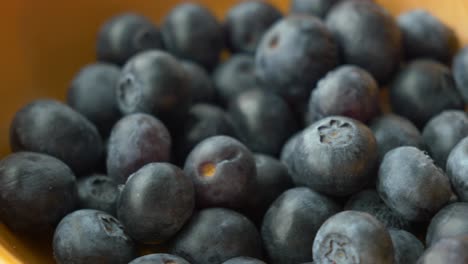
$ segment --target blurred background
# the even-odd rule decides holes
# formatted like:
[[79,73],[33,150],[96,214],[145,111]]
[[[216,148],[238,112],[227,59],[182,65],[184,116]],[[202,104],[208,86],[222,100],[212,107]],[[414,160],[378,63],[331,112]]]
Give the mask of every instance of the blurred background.
[[[50,0],[43,1],[31,0],[3,1],[0,18],[0,50],[2,54],[0,65],[0,158],[4,157],[9,151],[8,136],[8,129],[13,115],[20,107],[34,98],[43,97],[51,97],[63,100],[70,81],[73,76],[83,65],[93,62],[95,58],[95,38],[100,25],[111,16],[126,11],[135,11],[147,16],[159,25],[164,14],[172,7],[183,1],[175,0],[164,1],[160,0],[123,0],[103,1],[88,0],[72,1]],[[391,0],[377,0],[394,14],[398,14],[402,11],[419,7],[427,9],[453,28],[459,36],[462,42],[468,43],[468,0],[405,0],[401,1]],[[36,254],[41,254],[40,250],[30,251],[22,245],[11,242],[16,240],[9,232],[5,232],[4,227],[0,225],[0,263],[16,263],[6,259],[7,251],[33,258]],[[209,6],[218,17],[222,19],[227,9],[238,1],[232,0],[201,0],[195,1]],[[286,13],[289,7],[289,0],[271,0],[270,2]],[[5,255],[5,262],[2,262],[2,255]],[[1,248],[1,244],[5,244],[5,248]]]

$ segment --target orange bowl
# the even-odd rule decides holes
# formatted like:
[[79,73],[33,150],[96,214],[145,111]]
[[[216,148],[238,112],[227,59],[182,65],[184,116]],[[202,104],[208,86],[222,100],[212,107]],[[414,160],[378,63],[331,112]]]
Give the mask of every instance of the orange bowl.
[[[31,0],[4,1],[0,19],[0,27],[3,39],[0,43],[0,48],[3,52],[3,57],[0,78],[0,99],[1,103],[0,120],[0,157],[4,157],[9,152],[8,137],[8,128],[15,111],[31,100],[40,97],[51,97],[63,100],[70,80],[80,67],[95,60],[95,38],[99,27],[106,19],[115,14],[126,11],[135,11],[152,18],[158,25],[163,15],[181,0],[166,1],[134,0],[99,0],[66,1],[54,0],[41,1]],[[455,29],[462,43],[468,43],[468,2],[464,0],[377,0],[396,15],[403,11],[415,8],[425,8]],[[0,223],[0,263],[16,264],[21,263],[53,263],[50,238],[30,238],[18,237]],[[238,1],[232,0],[199,0],[198,2],[209,6],[221,20],[227,9]],[[271,0],[273,4],[284,11],[288,11],[289,0]]]

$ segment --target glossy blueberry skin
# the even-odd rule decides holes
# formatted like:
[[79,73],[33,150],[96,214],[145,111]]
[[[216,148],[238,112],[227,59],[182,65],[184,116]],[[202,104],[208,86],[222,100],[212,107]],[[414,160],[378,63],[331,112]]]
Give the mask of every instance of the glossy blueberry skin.
[[456,145],[464,138],[468,135],[468,115],[463,111],[448,110],[441,113],[431,119],[424,128],[422,136],[429,152],[438,166],[445,168],[449,154]]
[[418,240],[415,236],[408,232],[403,230],[393,229],[388,229],[389,233],[391,237],[395,254],[395,264],[416,264],[417,261],[424,252],[424,246],[422,242]]
[[256,153],[254,156],[256,167],[256,185],[254,193],[250,198],[246,211],[246,215],[256,223],[261,223],[264,215],[272,203],[285,191],[294,187],[294,185],[285,165],[278,160],[270,156]]
[[141,15],[133,13],[125,13],[113,17],[106,22],[100,29],[97,40],[97,60],[122,65],[134,55],[140,52],[151,49],[162,49],[163,47],[162,38],[158,28],[147,18]]
[[266,264],[266,263],[260,260],[254,258],[248,257],[236,257],[222,263],[223,264]]
[[468,202],[468,189],[465,187],[468,186],[468,137],[465,137],[454,147],[449,156],[447,160],[446,168],[446,172],[451,182],[452,186],[460,201],[464,202]]
[[455,82],[452,76],[450,69],[444,65],[434,61],[428,60],[415,60],[400,70],[392,84],[390,90],[390,100],[392,108],[395,113],[405,117],[412,121],[415,125],[421,128],[433,117],[445,110],[452,109],[464,109],[463,101],[456,88]]
[[46,99],[40,99],[31,102],[19,110],[16,114],[10,126],[10,144],[12,151],[16,152],[21,151],[29,151],[47,154],[55,157],[66,163],[74,172],[78,176],[85,174],[93,170],[99,161],[103,152],[103,144],[98,131],[94,125],[83,116],[68,106],[57,101]]
[[425,148],[421,133],[417,127],[409,120],[401,116],[389,113],[381,116],[375,119],[371,122],[370,127],[377,141],[379,156],[379,161],[381,161],[387,152],[395,148],[402,146],[413,146],[421,149]]
[[125,232],[122,226],[118,220],[112,216],[104,212],[95,210],[83,209],[74,212],[63,218],[55,231],[53,241],[54,258],[58,264],[103,264],[105,263],[126,264],[136,257],[136,246],[132,240]]
[[426,245],[429,247],[435,244],[442,239],[462,235],[468,235],[468,223],[466,220],[468,216],[468,203],[458,202],[447,205],[443,208],[432,218],[426,234]]
[[116,66],[105,63],[96,63],[85,66],[76,74],[69,87],[67,95],[67,104],[90,120],[96,127],[103,137],[107,137],[113,125],[117,122],[121,115],[120,111],[117,105],[116,92],[116,87],[118,79],[120,75],[120,69]]
[[268,263],[275,264],[291,264],[309,261],[312,261],[311,247],[316,233],[322,224],[331,216],[341,211],[341,207],[329,198],[305,187],[298,187],[285,192],[275,200],[268,210],[264,218],[261,230],[264,246],[268,259]]
[[12,230],[17,232],[38,233],[52,230],[64,216],[75,209],[76,201],[76,180],[74,175],[68,166],[61,161],[53,157],[42,154],[30,152],[19,152],[8,155],[0,161],[0,221],[2,222]]
[[255,163],[253,155],[244,145],[234,138],[226,136],[213,136],[202,141],[191,151],[186,160],[184,168],[185,175],[193,181],[195,187],[197,208],[220,206],[230,208],[241,208],[245,206],[250,196],[255,185],[256,171]]
[[116,183],[121,184],[125,183],[128,177],[143,166],[151,162],[164,162],[170,160],[171,137],[168,131],[162,122],[152,116],[145,114],[138,113],[129,115],[121,119],[113,128],[109,139],[107,157],[106,161],[108,174]]
[[255,226],[244,216],[234,211],[221,208],[210,208],[202,210],[194,215],[187,225],[176,236],[169,250],[171,253],[182,257],[192,264],[218,264],[238,256],[244,256],[256,258],[261,258],[262,253],[261,238]]
[[308,124],[311,124],[325,117],[336,115],[346,116],[360,121],[366,123],[375,117],[380,113],[379,96],[379,91],[378,84],[368,72],[356,66],[345,65],[337,68],[329,73],[319,81],[316,88],[312,92],[309,100],[308,111]]
[[377,143],[370,129],[357,120],[339,116],[333,116],[322,119],[305,129],[295,141],[294,146],[291,147],[294,152],[285,161],[290,170],[292,178],[296,185],[307,186],[319,192],[330,195],[337,196],[346,196],[354,193],[362,189],[373,180],[374,170],[377,164]]
[[226,105],[240,93],[249,90],[263,87],[255,74],[255,67],[254,58],[248,55],[242,54],[234,54],[228,59],[216,68],[213,74],[213,78],[219,99],[223,105]]
[[265,32],[277,21],[282,18],[281,12],[269,3],[257,0],[241,2],[234,6],[228,11],[224,24],[226,39],[226,44],[233,53],[239,53],[254,54],[261,39]]
[[466,46],[458,52],[455,57],[453,61],[452,68],[453,74],[456,84],[457,88],[459,92],[462,96],[466,104],[467,102],[468,104],[468,73],[467,75],[468,69],[468,46]]
[[417,264],[435,264],[458,263],[468,263],[468,236],[458,236],[460,237],[455,237],[443,239],[430,248],[428,248],[418,261]]
[[200,5],[193,3],[183,3],[171,10],[164,19],[161,28],[162,36],[165,47],[168,51],[177,57],[195,62],[210,70],[214,68],[219,60],[221,51],[224,46],[223,31],[222,27],[211,12],[206,8]]
[[234,137],[236,137],[236,131],[231,117],[222,109],[214,105],[206,104],[195,104],[190,108],[181,137],[176,142],[177,160],[183,163],[190,152],[196,145],[205,139],[213,136],[224,135]]
[[250,150],[275,156],[279,155],[282,147],[286,140],[297,130],[297,126],[294,114],[285,101],[281,97],[274,93],[266,90],[258,89],[254,89],[240,93],[235,99],[230,102],[228,111],[236,127],[240,138]]
[[187,78],[189,79],[188,84],[192,100],[192,104],[201,103],[207,103],[214,102],[216,98],[216,90],[213,82],[211,78],[208,74],[205,69],[195,63],[188,61],[181,61],[182,66],[187,74]]
[[381,164],[378,175],[377,186],[377,190],[380,196],[387,205],[393,210],[409,221],[424,221],[428,220],[440,209],[449,202],[453,194],[450,185],[449,179],[441,169],[435,165],[432,159],[422,151],[414,147],[406,146],[393,149],[386,154]]
[[290,12],[293,14],[299,14],[310,15],[318,17],[324,19],[329,11],[336,2],[339,2],[336,0],[291,0],[290,5]]
[[119,196],[118,184],[114,182],[111,178],[105,175],[95,174],[89,176],[80,178],[77,182],[78,198],[78,208],[85,209],[93,209],[103,211],[107,213],[112,215],[116,215],[116,208],[117,200]]
[[410,230],[412,229],[411,222],[405,219],[401,216],[388,207],[380,197],[377,191],[372,189],[367,189],[350,197],[346,204],[344,209],[347,210],[359,211],[368,213],[373,216],[388,228],[392,228]]
[[143,256],[136,259],[127,264],[190,264],[189,262],[182,258],[177,256],[168,254],[159,253],[157,254],[152,254]]
[[405,57],[408,61],[417,58],[430,58],[445,63],[450,63],[451,60],[458,48],[458,40],[453,30],[448,26],[427,11],[422,9],[414,9],[406,12],[398,16],[397,21],[402,34],[402,38]]
[[392,241],[390,235],[383,224],[369,214],[363,212],[351,211],[344,211],[331,217],[322,225],[318,231],[313,244],[313,255],[315,263],[354,263],[358,260],[360,264],[370,264],[374,263],[389,264],[394,264],[394,251]]
[[118,217],[124,226],[129,235],[138,242],[149,244],[161,243],[173,237],[182,227],[192,214],[194,207],[194,190],[192,182],[185,176],[182,170],[175,166],[168,163],[151,163],[146,165],[130,176],[125,185],[120,196],[117,208]]
[[350,0],[352,1],[343,1],[335,5],[329,12],[326,19],[326,24],[335,37],[340,48],[341,58],[344,63],[356,65],[368,71],[380,84],[384,84],[391,80],[392,76],[399,66],[402,49],[401,40],[401,33],[396,22],[389,12],[377,4],[372,1]]
[[338,50],[334,39],[326,27],[319,19],[309,16],[293,15],[284,18],[273,25],[265,34],[262,39],[257,50],[255,58],[255,71],[260,80],[264,83],[265,87],[279,94],[285,98],[287,102],[295,107],[296,111],[300,113],[305,109],[307,98],[319,79],[338,64]]
[[125,114],[135,113],[139,112],[151,114],[162,120],[168,128],[176,127],[186,115],[191,101],[190,89],[188,83],[189,79],[181,63],[167,52],[151,50],[140,53],[130,59],[124,67],[120,76],[117,88],[117,99],[120,110]]

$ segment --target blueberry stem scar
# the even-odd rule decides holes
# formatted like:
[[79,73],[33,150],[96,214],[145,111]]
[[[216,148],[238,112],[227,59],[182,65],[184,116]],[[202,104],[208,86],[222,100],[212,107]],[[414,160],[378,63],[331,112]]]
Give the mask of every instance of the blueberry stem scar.
[[212,163],[204,163],[200,168],[202,176],[205,177],[213,177],[215,175],[216,171],[216,165]]

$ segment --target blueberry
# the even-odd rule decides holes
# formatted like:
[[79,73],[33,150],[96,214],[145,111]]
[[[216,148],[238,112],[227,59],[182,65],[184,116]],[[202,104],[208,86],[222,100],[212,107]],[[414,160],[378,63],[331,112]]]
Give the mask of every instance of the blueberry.
[[76,201],[76,182],[75,177],[69,167],[59,160],[53,157],[43,154],[28,152],[19,152],[8,155],[0,162],[0,221],[6,224],[10,229],[18,232],[39,233],[52,230],[64,216],[75,209]]
[[188,110],[190,102],[190,89],[188,83],[188,77],[181,63],[171,55],[162,51],[153,51],[141,52],[128,61],[122,71],[117,88],[117,99],[120,110],[125,114],[140,112],[146,113],[154,115],[160,119],[170,128],[176,127],[185,116]]
[[275,23],[265,34],[262,39],[257,50],[255,58],[255,71],[259,78],[265,85],[269,89],[281,95],[300,113],[304,110],[307,98],[319,79],[338,64],[338,50],[335,42],[331,34],[323,23],[317,18],[309,16],[293,15],[285,18]]
[[211,78],[205,70],[205,69],[198,65],[189,61],[182,61],[181,63],[186,73],[189,80],[188,83],[192,101],[192,103],[207,103],[214,102],[216,97],[216,90],[213,82]]
[[21,151],[28,151],[44,153],[55,157],[63,161],[79,176],[93,170],[99,161],[103,152],[102,141],[98,131],[94,125],[83,116],[69,107],[55,100],[41,99],[29,103],[17,112],[10,126],[10,142],[11,148],[14,152]]
[[113,128],[110,136],[107,157],[107,165],[108,175],[117,183],[125,183],[128,176],[150,162],[162,162],[170,160],[171,137],[165,126],[157,119],[149,115],[136,113],[122,118]]
[[94,63],[84,67],[77,73],[68,89],[67,104],[90,120],[97,128],[103,137],[107,137],[112,127],[119,119],[121,115],[117,103],[115,88],[118,79],[120,75],[120,69],[114,65],[103,63]]
[[211,208],[202,210],[194,215],[190,221],[175,238],[170,248],[170,252],[184,258],[192,264],[218,264],[238,256],[261,258],[262,251],[260,235],[254,225],[244,216],[236,212],[227,209],[217,208]]
[[80,178],[77,183],[78,195],[78,208],[100,210],[112,215],[116,215],[116,206],[117,200],[119,196],[118,184],[114,182],[111,178],[105,175],[94,174],[86,177]]
[[452,69],[454,78],[456,83],[456,86],[459,92],[462,96],[466,104],[467,102],[468,104],[468,46],[466,46],[458,52],[453,61]]
[[349,1],[342,1],[334,6],[330,11],[326,19],[326,24],[335,37],[340,46],[341,56],[344,63],[356,65],[368,71],[380,84],[384,84],[389,81],[399,66],[402,46],[401,43],[401,33],[396,22],[389,12],[377,4],[372,1],[351,0]]
[[222,27],[211,12],[203,6],[193,3],[184,3],[177,6],[169,12],[163,21],[161,28],[165,48],[174,55],[183,59],[190,60],[199,64],[210,70],[217,65],[224,44]]
[[297,127],[294,114],[290,109],[287,103],[279,96],[269,91],[258,89],[254,89],[240,93],[229,105],[229,112],[236,126],[240,138],[250,150],[275,156],[279,154],[283,145],[288,138],[296,131]]
[[241,2],[230,9],[227,13],[224,26],[228,46],[233,53],[241,53],[254,54],[259,43],[263,35],[268,29],[273,24],[282,17],[282,13],[273,6],[266,2],[260,1],[249,1]]
[[299,14],[310,15],[318,17],[324,19],[329,11],[336,2],[339,2],[336,0],[291,0],[290,5],[290,10],[292,14]]
[[370,128],[373,132],[377,142],[379,155],[379,161],[381,161],[387,152],[395,148],[402,146],[413,146],[423,150],[424,144],[422,136],[418,128],[410,121],[404,117],[393,114],[385,114],[373,120],[370,125]]
[[296,264],[301,262],[312,261],[312,256],[311,249],[315,235],[320,227],[327,219],[341,210],[340,206],[331,199],[312,190],[304,187],[298,187],[285,192],[275,200],[265,215],[261,230],[264,245],[269,261],[268,263],[275,264]]
[[445,169],[447,159],[451,151],[457,144],[459,142],[468,135],[468,115],[463,111],[456,111],[452,110],[450,111],[445,111],[432,118],[425,126],[422,135],[425,143],[430,154],[434,159],[437,165]]
[[317,83],[317,88],[312,91],[309,101],[308,112],[308,123],[310,124],[328,116],[337,115],[350,117],[365,123],[369,121],[380,113],[379,98],[379,90],[378,85],[372,76],[366,71],[358,67],[349,65],[344,65],[330,72]]
[[430,224],[426,236],[426,243],[428,247],[433,245],[442,239],[462,235],[468,235],[468,224],[466,220],[468,217],[468,203],[457,202],[446,206],[439,211],[432,219]]
[[405,12],[396,19],[402,33],[403,44],[405,55],[407,60],[418,58],[430,58],[442,62],[449,63],[458,48],[458,40],[453,30],[427,11],[422,9],[416,9]]
[[297,170],[294,168],[294,164],[295,165],[293,161],[296,150],[296,144],[299,140],[299,136],[300,137],[303,130],[301,130],[289,138],[283,146],[280,156],[280,160],[283,164],[287,165],[288,174],[291,176],[297,174]]
[[317,233],[313,246],[314,263],[356,263],[365,264],[369,263],[390,264],[394,264],[394,252],[391,238],[388,232],[383,225],[375,218],[369,214],[355,211],[344,211],[329,218],[320,228]]
[[377,189],[381,197],[388,206],[407,220],[412,221],[424,221],[428,220],[451,199],[452,193],[449,180],[443,171],[435,165],[432,159],[422,151],[414,147],[405,146],[393,149],[386,154],[380,166],[377,185]]
[[199,143],[191,152],[188,156],[185,163],[184,172],[193,182],[195,187],[197,206],[201,208],[219,206],[233,208],[240,208],[244,207],[255,185],[256,169],[253,154],[241,143],[235,139],[227,136],[215,136],[206,139]]
[[191,107],[189,111],[188,116],[185,122],[183,131],[181,137],[174,143],[176,144],[177,158],[179,161],[184,162],[186,157],[195,146],[203,140],[213,136],[224,135],[234,137],[236,136],[236,131],[231,117],[222,109],[216,106],[207,104],[196,104]]
[[418,240],[415,236],[408,232],[403,230],[393,229],[389,229],[389,233],[391,237],[393,244],[395,255],[395,264],[415,264],[419,258],[424,252],[424,246],[421,241]]
[[376,141],[370,129],[358,121],[349,118],[338,116],[333,116],[322,119],[305,129],[296,140],[292,148],[293,152],[290,157],[285,160],[287,165],[290,169],[292,177],[296,185],[305,185],[319,192],[336,196],[344,196],[352,194],[362,189],[373,179],[377,158],[377,146]]
[[446,169],[447,174],[452,184],[453,188],[460,200],[464,202],[468,202],[468,189],[465,187],[468,186],[468,137],[465,137],[454,147],[449,156],[447,160]]
[[235,54],[217,67],[213,74],[213,78],[217,92],[220,98],[221,103],[225,105],[239,94],[244,91],[262,87],[260,82],[255,74],[254,58],[248,55],[240,54]]
[[395,228],[400,229],[411,230],[411,222],[405,219],[401,216],[388,207],[379,196],[376,190],[371,189],[367,189],[356,194],[350,197],[345,206],[345,210],[359,211],[368,213],[372,215],[388,228]]
[[420,128],[424,126],[427,121],[444,110],[453,109],[463,109],[464,105],[462,100],[456,89],[455,83],[449,68],[444,65],[434,61],[428,60],[415,60],[402,69],[395,78],[390,90],[390,101],[394,112],[407,118]]
[[160,254],[152,254],[143,256],[136,259],[127,264],[190,264],[189,262],[182,258],[174,255],[159,253]]
[[163,46],[161,35],[157,27],[147,18],[141,15],[133,13],[124,13],[116,16],[107,21],[101,28],[97,40],[97,56],[98,60],[122,65],[131,57],[139,52],[151,49],[161,49]]
[[118,217],[131,237],[137,241],[143,243],[151,244],[164,242],[174,236],[182,227],[192,214],[194,207],[194,190],[192,182],[185,176],[182,170],[175,166],[167,163],[151,163],[143,167],[129,177],[123,189],[118,203],[117,210]]
[[261,222],[264,215],[272,203],[280,195],[286,190],[295,187],[285,165],[273,157],[261,154],[255,154],[254,157],[257,171],[255,180],[256,184],[255,195],[251,195],[246,214],[255,222]]
[[223,264],[266,264],[266,263],[260,260],[254,258],[248,257],[236,257],[222,263]]
[[468,236],[461,236],[458,237],[443,239],[425,251],[416,264],[436,264],[459,263],[468,263]]
[[118,220],[112,216],[104,212],[88,209],[82,209],[74,212],[64,217],[54,232],[53,244],[54,258],[58,264],[66,264],[70,263],[77,264],[100,264],[105,263],[126,264],[136,257],[136,247],[133,241],[125,232],[122,226]]

